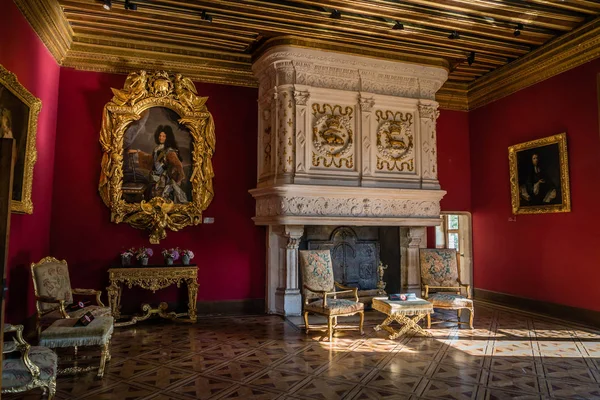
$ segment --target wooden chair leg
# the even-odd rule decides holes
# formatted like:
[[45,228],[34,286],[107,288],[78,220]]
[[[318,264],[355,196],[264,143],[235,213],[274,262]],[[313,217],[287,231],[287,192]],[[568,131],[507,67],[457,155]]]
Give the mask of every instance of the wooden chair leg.
[[363,335],[364,335],[363,324],[364,326],[364,313],[362,310],[359,314],[360,318],[359,326],[360,334]]
[[305,331],[307,335],[309,332],[308,314],[308,312],[304,312],[304,316],[303,314],[305,325]]
[[108,342],[103,345],[102,344],[101,358],[97,376],[98,378],[102,378],[104,374],[106,361],[110,356],[109,353],[109,344]]
[[427,314],[427,329],[430,329],[431,327],[431,315],[429,314]]
[[474,310],[472,307],[470,310],[470,314],[469,323],[470,329],[473,329]]
[[461,309],[458,309],[457,312],[458,321],[460,322],[461,314]]
[[333,333],[333,325],[332,327],[333,319],[335,317],[328,317],[328,329],[327,333],[329,338],[330,343],[332,341]]
[[53,400],[55,396],[56,390],[56,381],[54,378],[50,383],[48,387],[48,395],[47,399],[49,400]]

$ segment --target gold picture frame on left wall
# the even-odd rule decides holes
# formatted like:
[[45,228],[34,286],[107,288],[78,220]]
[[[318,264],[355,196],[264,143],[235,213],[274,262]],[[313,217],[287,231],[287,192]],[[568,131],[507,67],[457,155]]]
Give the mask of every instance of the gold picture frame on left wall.
[[41,100],[32,95],[24,86],[20,84],[15,74],[11,73],[0,64],[0,137],[11,137],[15,138],[16,150],[11,207],[11,212],[33,214],[32,190],[33,172],[35,163],[37,159],[36,142],[36,136],[39,113],[41,109]]

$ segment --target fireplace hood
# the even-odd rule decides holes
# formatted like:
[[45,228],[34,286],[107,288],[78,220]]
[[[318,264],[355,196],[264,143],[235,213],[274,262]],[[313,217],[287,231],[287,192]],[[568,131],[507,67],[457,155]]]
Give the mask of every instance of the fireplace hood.
[[437,177],[436,122],[438,114],[435,94],[447,78],[447,71],[443,68],[390,61],[289,46],[277,46],[266,51],[252,66],[259,83],[258,172],[257,188],[250,191],[256,202],[255,223],[259,225],[318,225],[329,224],[411,226],[434,226],[440,223],[440,201],[445,193],[440,187]]

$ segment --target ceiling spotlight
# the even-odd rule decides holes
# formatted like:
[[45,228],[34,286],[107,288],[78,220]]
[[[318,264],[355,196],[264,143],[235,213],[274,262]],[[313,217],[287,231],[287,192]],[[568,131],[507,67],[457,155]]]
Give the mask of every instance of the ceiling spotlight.
[[448,39],[460,39],[460,35],[457,31],[453,31],[449,34]]
[[475,52],[471,52],[467,58],[468,65],[471,66],[475,60]]
[[111,0],[104,0],[103,8],[106,10],[110,11],[111,9],[112,4]]
[[212,23],[212,16],[208,14],[207,13],[204,9],[201,13],[201,17],[203,21],[204,20],[210,23]]
[[137,5],[132,3],[130,0],[125,0],[124,7],[127,10],[136,11],[137,9]]
[[513,34],[516,38],[517,37],[521,34],[521,30],[525,29],[524,28],[523,24],[519,23],[518,23],[516,28]]
[[339,10],[335,9],[334,8],[330,15],[330,18],[335,19],[341,19],[341,12]]
[[397,30],[402,30],[404,29],[404,25],[398,21],[395,21],[395,24],[392,28],[392,29]]

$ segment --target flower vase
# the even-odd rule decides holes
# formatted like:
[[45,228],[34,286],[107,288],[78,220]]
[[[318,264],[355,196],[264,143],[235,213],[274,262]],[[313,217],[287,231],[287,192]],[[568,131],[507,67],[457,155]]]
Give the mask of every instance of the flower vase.
[[148,258],[146,257],[144,257],[140,259],[141,265],[146,266],[148,265]]
[[189,265],[190,263],[190,257],[186,255],[182,255],[182,263],[185,265]]
[[130,266],[131,264],[131,256],[121,256],[121,262],[122,266]]
[[166,257],[165,260],[166,265],[173,265],[173,260],[174,262],[173,258],[169,257]]

